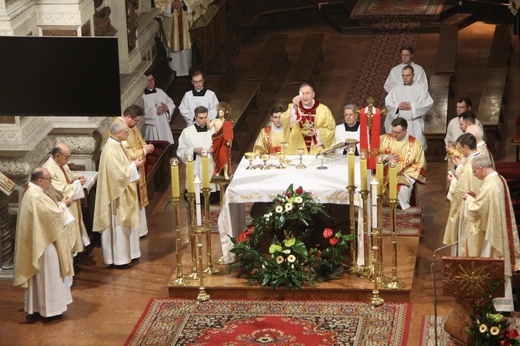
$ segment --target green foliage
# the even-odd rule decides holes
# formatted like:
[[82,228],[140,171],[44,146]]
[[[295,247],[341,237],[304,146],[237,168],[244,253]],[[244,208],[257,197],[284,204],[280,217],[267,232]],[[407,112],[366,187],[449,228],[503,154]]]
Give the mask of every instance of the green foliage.
[[[352,235],[342,235],[340,231],[335,233],[330,229],[325,229],[322,233],[327,245],[322,249],[308,247],[305,243],[305,239],[313,232],[321,232],[313,228],[313,218],[319,214],[326,215],[320,203],[315,201],[310,193],[305,192],[301,186],[295,190],[291,184],[286,191],[275,198],[263,216],[255,218],[253,227],[240,235],[237,239],[231,238],[235,248],[229,251],[236,255],[236,262],[229,268],[233,270],[240,269],[242,274],[249,278],[249,285],[258,284],[276,289],[282,287],[301,289],[305,283],[315,286],[316,278],[328,277],[340,267],[348,254],[349,241],[356,237]],[[262,255],[260,251],[260,242],[269,232],[274,234],[269,250],[269,254]]]
[[520,345],[520,341],[516,339],[519,335],[516,329],[511,330],[509,321],[500,313],[495,311],[493,304],[493,294],[498,287],[503,284],[503,280],[493,283],[489,289],[483,293],[482,297],[475,302],[474,315],[471,316],[471,322],[468,323],[466,333],[471,336],[474,345],[478,346],[513,345]]

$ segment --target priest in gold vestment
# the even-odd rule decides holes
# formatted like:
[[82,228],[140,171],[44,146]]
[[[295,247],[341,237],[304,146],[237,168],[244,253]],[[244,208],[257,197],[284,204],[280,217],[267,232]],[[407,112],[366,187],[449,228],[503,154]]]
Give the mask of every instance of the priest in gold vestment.
[[255,142],[253,150],[255,152],[270,154],[276,153],[281,151],[281,143],[284,142],[284,129],[282,125],[282,114],[284,110],[281,106],[276,106],[272,108],[270,117],[271,123],[267,126],[262,129],[261,130]]
[[[120,121],[126,123],[130,130],[128,138],[122,142],[123,146],[126,150],[131,161],[141,158],[143,159],[143,163],[146,162],[146,155],[153,152],[154,148],[153,144],[147,144],[143,138],[140,130],[137,124],[140,122],[144,115],[143,109],[136,105],[132,105],[125,109],[121,116],[115,119],[114,122]],[[139,201],[139,210],[140,218],[139,235],[142,237],[148,234],[148,229],[145,208],[149,203],[145,170],[144,165],[138,169],[140,176],[139,181],[137,182]],[[107,134],[106,139],[109,139],[109,134]]]
[[136,182],[139,178],[138,169],[144,165],[142,157],[132,161],[122,143],[128,138],[130,130],[124,121],[116,121],[110,127],[111,134],[102,150],[99,167],[94,218],[93,231],[101,232],[104,263],[109,265],[124,266],[141,256],[139,240],[139,232],[140,220],[138,195]]
[[48,160],[41,166],[49,170],[52,180],[51,187],[47,193],[57,201],[61,200],[65,197],[70,197],[73,201],[72,205],[68,209],[75,219],[75,221],[67,225],[67,231],[69,235],[72,254],[73,253],[83,252],[85,246],[89,245],[90,241],[83,219],[80,199],[84,197],[83,185],[87,179],[83,176],[72,172],[67,164],[71,155],[71,150],[69,146],[64,143],[58,143],[52,150],[51,155]]
[[328,148],[334,144],[335,131],[336,123],[329,108],[315,99],[315,92],[313,87],[309,83],[305,83],[300,86],[299,95],[293,98],[293,102],[288,105],[288,108],[282,116],[282,122],[284,130],[284,137],[288,143],[288,147],[287,154],[294,155],[298,153],[298,148],[304,148],[304,153],[314,155],[324,149]]
[[448,172],[449,189],[447,197],[450,202],[450,209],[443,240],[443,244],[450,244],[459,241],[458,243],[453,245],[451,251],[451,256],[478,256],[468,252],[467,239],[465,232],[465,225],[467,221],[464,215],[464,201],[462,198],[462,194],[467,191],[474,191],[478,193],[482,182],[473,175],[472,164],[472,160],[482,154],[477,150],[476,139],[471,133],[464,133],[457,139],[456,144],[463,157],[457,156],[453,156],[453,160],[456,166],[455,173]]
[[66,229],[67,223],[74,222],[72,215],[68,212],[68,208],[72,203],[72,199],[68,197],[63,198],[58,204],[45,192],[51,185],[51,176],[48,170],[44,168],[36,168],[31,175],[31,180],[21,199],[17,222],[14,267],[14,285],[25,289],[25,312],[29,314],[39,313],[42,317],[51,317],[60,315],[67,310],[67,305],[73,302],[70,289],[74,272],[69,240]]
[[520,270],[520,246],[515,216],[508,187],[505,179],[495,171],[489,158],[481,155],[472,160],[472,170],[474,175],[483,182],[478,194],[473,191],[462,194],[465,200],[470,229],[466,232],[468,239],[468,246],[470,254],[482,257],[495,257],[504,259],[505,278],[506,282],[505,287],[506,298],[512,298],[512,285],[511,280],[513,271]]
[[[398,178],[397,176],[398,192],[397,199],[402,209],[407,209],[411,206],[410,202],[413,186],[416,182],[422,183],[426,183],[426,164],[422,142],[407,133],[408,123],[404,118],[398,117],[391,122],[391,133],[381,136],[380,144],[381,146],[380,150],[386,163],[393,161],[396,163]],[[385,173],[385,186],[388,182],[388,175]],[[386,173],[388,164],[385,168]]]

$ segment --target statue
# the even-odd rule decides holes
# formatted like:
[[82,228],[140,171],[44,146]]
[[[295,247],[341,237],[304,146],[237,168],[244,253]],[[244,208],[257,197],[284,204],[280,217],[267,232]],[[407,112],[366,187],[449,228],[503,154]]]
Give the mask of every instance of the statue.
[[215,132],[212,136],[213,157],[215,162],[214,171],[214,175],[219,177],[222,172],[225,180],[229,180],[231,175],[231,152],[232,142],[234,137],[232,121],[228,120],[227,119],[231,113],[231,107],[226,102],[219,102],[217,117],[208,123],[208,129],[214,128]]

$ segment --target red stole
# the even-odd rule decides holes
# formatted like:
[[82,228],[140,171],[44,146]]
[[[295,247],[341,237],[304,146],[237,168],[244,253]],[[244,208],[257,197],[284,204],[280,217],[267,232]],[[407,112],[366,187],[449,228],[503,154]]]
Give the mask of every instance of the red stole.
[[370,140],[368,137],[368,117],[365,111],[366,107],[361,109],[360,114],[360,151],[365,153],[367,160],[367,167],[372,170],[376,168],[377,158],[379,154],[380,142],[380,127],[381,119],[380,109],[373,107],[371,109],[376,111],[372,115],[372,124],[370,136]]
[[[312,129],[315,129],[314,121],[315,121],[316,110],[320,103],[318,100],[314,100],[314,105],[310,108],[305,108],[300,100],[299,106],[296,110],[296,114],[297,120],[300,120],[299,125],[300,129],[304,128],[304,124],[309,123]],[[315,145],[318,143],[315,135],[313,136],[303,136],[305,143],[306,143],[307,151],[311,151],[310,150],[311,145]]]
[[511,203],[510,199],[509,190],[506,182],[504,178],[500,175],[498,175],[503,185],[505,204],[505,208],[507,228],[507,236],[508,240],[510,257],[511,267],[511,271],[514,272],[515,270],[515,264],[516,260],[515,258],[516,252],[515,254],[514,244],[512,222],[512,216],[510,207]]

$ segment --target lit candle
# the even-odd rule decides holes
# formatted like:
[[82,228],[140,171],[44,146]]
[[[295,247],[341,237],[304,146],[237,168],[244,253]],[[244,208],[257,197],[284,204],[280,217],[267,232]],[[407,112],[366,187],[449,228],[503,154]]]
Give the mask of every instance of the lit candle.
[[348,186],[354,186],[355,184],[355,180],[354,182],[355,176],[355,157],[354,152],[355,151],[350,148],[349,147],[348,154]]
[[209,162],[209,158],[207,152],[204,151],[202,157],[202,187],[205,188],[209,188],[210,186],[210,181]]
[[194,191],[194,171],[193,160],[188,159],[186,163],[186,173],[187,189],[189,193],[193,193]]
[[395,201],[397,194],[397,168],[395,162],[392,161],[389,168],[389,199],[394,199]]
[[379,185],[378,179],[374,177],[371,182],[371,191],[372,211],[372,216],[371,214],[372,220],[372,228],[376,228],[378,227],[377,216],[378,212],[377,211],[377,193]]
[[194,185],[195,191],[196,211],[196,224],[197,226],[201,226],[202,224],[201,211],[200,188],[201,181],[198,176],[195,176],[194,180],[191,181]]
[[383,159],[382,156],[379,156],[376,166],[376,176],[378,183],[377,195],[382,195],[383,193],[384,177],[383,173],[384,169]]
[[360,159],[360,163],[361,183],[361,190],[363,191],[367,191],[368,189],[367,170],[367,163],[366,156],[362,154],[361,153]]
[[179,180],[179,174],[178,159],[174,158],[170,160],[171,168],[172,189],[172,197],[177,199],[180,195]]

